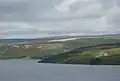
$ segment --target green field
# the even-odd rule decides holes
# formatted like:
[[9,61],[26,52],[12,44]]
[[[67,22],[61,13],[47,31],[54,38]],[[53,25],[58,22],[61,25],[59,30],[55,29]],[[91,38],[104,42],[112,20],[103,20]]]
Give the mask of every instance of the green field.
[[[89,64],[91,59],[100,54],[98,53],[103,51],[109,53],[109,56],[104,57],[100,57],[99,63],[96,64],[110,64],[106,62],[110,62],[112,64],[116,62],[116,64],[120,61],[115,59],[120,59],[120,47],[113,46],[109,46],[105,47],[104,45],[102,47],[97,45],[103,44],[114,43],[120,43],[120,41],[119,37],[92,37],[79,37],[79,39],[67,41],[59,42],[51,42],[43,44],[38,44],[20,45],[14,45],[0,44],[0,59],[22,59],[26,58],[33,59],[38,59],[48,57],[48,58],[44,60],[45,62],[54,63],[63,63],[80,64]],[[81,47],[90,47],[88,46],[96,46],[94,47],[85,49],[81,49]],[[78,49],[76,48],[80,49],[78,51],[74,51],[74,49]]]
[[[42,60],[43,63],[54,63],[69,64],[113,64],[111,65],[115,64],[118,65],[116,64],[120,64],[120,47],[109,47],[105,48],[101,47],[100,48],[92,47],[94,48],[81,49],[77,51],[68,52],[61,54],[52,56]],[[104,55],[99,57],[100,58],[96,57],[99,56],[100,52],[106,53],[109,55],[105,56]],[[90,63],[93,58],[94,61],[91,63]],[[98,62],[96,59],[96,58],[100,60]]]

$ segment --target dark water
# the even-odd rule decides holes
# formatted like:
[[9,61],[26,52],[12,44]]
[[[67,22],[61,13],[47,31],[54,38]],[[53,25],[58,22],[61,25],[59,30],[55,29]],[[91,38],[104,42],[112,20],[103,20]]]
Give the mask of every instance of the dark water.
[[120,66],[98,66],[82,65],[69,65],[49,64],[39,64],[34,60],[0,60],[0,81],[120,81]]

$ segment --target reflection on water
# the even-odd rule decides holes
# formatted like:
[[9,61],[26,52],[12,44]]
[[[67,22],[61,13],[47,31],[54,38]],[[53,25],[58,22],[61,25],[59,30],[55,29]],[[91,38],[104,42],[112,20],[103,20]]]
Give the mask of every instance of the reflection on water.
[[98,66],[82,65],[73,65],[57,64],[40,64],[38,63],[34,60],[0,60],[0,81],[120,81],[120,66]]

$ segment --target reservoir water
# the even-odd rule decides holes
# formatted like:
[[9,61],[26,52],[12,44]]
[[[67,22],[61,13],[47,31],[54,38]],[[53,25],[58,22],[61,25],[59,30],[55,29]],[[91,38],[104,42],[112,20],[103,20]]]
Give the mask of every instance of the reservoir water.
[[41,64],[36,62],[36,60],[0,60],[0,81],[120,81],[120,66],[99,66],[83,65],[74,65],[58,64]]

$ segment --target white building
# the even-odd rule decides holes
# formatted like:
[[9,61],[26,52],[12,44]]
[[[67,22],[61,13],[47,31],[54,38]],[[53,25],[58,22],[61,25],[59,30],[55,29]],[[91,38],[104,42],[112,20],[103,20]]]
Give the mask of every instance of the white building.
[[107,52],[103,51],[101,53],[100,51],[96,57],[108,56],[109,54]]

